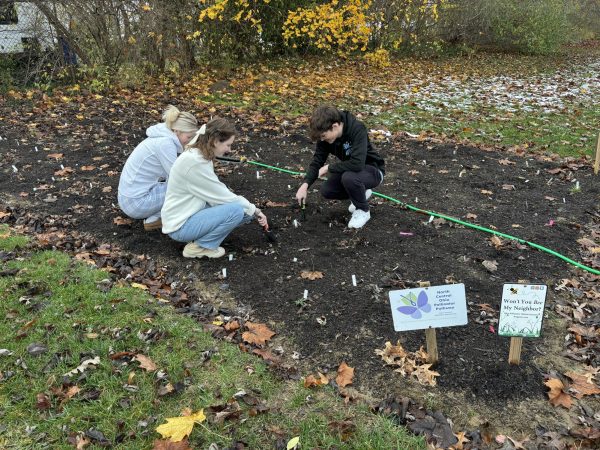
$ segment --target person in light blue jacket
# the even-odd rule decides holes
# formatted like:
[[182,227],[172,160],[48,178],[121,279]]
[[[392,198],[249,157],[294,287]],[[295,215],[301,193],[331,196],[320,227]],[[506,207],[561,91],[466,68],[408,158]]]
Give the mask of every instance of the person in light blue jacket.
[[169,105],[162,116],[164,122],[149,127],[146,132],[147,138],[137,145],[126,161],[120,177],[118,192],[118,202],[121,209],[126,215],[134,219],[144,219],[144,229],[148,231],[162,229],[162,223],[160,214],[165,198],[170,170],[178,156],[197,131],[198,127],[197,119],[190,112],[182,112],[174,106]]

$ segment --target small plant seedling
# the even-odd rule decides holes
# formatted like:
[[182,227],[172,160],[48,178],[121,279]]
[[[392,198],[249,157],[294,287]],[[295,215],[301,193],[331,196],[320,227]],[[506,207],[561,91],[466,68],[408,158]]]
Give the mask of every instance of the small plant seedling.
[[299,298],[300,299],[295,300],[294,304],[299,307],[302,308],[304,308],[307,304],[307,299],[303,297]]
[[574,186],[573,185],[570,189],[571,194],[581,193],[581,188],[579,182],[580,181],[577,181]]

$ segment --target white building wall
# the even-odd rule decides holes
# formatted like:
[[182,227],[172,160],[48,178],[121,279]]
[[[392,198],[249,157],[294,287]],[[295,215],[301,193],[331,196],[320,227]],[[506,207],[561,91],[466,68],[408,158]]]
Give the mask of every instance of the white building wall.
[[13,24],[0,24],[0,54],[13,53],[18,53],[23,51],[23,39],[36,39],[40,46],[45,49],[53,47],[56,41],[55,37],[55,32],[45,17],[33,3],[29,2],[15,2],[16,7],[18,22]]

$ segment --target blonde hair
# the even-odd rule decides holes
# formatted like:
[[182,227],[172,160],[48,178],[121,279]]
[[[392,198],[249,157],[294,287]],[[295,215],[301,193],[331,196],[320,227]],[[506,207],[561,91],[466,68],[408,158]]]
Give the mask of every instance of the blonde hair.
[[167,127],[172,131],[178,131],[188,133],[195,133],[198,129],[198,123],[194,115],[188,112],[182,112],[176,107],[172,105],[168,105],[162,117]]
[[214,149],[215,143],[226,141],[237,134],[234,125],[224,118],[213,118],[197,132],[195,137],[191,140],[187,146],[188,149],[194,149],[203,155],[206,160],[215,160]]

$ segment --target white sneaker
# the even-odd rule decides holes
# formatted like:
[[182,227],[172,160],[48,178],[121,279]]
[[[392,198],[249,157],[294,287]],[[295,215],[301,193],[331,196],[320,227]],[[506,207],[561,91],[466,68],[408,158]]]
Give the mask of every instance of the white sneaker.
[[[348,208],[348,212],[353,213],[357,210],[356,209],[355,205],[351,202]],[[372,192],[374,192],[370,189],[368,189],[365,191],[365,195],[367,200],[372,196]]]
[[353,213],[351,218],[348,224],[348,228],[352,228],[359,229],[363,227],[370,219],[370,212],[361,210],[357,208]]
[[217,258],[221,257],[225,255],[225,250],[223,247],[219,247],[216,249],[209,249],[198,246],[195,242],[189,242],[185,247],[183,251],[183,256],[187,258],[200,258],[204,257],[213,258]]

